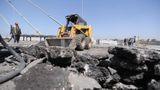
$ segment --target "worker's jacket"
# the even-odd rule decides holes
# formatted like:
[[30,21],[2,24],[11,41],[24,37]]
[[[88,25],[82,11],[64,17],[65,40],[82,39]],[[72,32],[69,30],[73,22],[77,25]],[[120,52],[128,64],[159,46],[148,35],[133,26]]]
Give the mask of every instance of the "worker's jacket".
[[19,28],[14,27],[12,28],[11,29],[11,34],[14,35],[20,35],[21,33],[21,29]]

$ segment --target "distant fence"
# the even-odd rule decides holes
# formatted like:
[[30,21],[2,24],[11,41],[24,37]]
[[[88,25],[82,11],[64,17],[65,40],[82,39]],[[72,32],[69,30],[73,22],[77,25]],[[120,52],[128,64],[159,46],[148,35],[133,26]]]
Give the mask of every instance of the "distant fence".
[[30,40],[28,41],[36,40],[34,39],[41,41],[46,39],[44,38],[53,38],[57,36],[51,35],[31,35],[23,34],[22,36],[21,34],[21,38],[23,41],[27,41]]

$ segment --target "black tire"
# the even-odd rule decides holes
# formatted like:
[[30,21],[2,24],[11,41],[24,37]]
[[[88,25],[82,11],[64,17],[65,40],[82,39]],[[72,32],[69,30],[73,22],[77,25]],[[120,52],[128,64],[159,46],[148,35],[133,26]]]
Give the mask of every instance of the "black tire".
[[85,41],[84,38],[85,40],[85,36],[82,34],[77,34],[76,37],[76,50],[84,50],[85,44],[84,45]]
[[89,37],[85,37],[85,49],[90,49],[91,47],[91,39]]

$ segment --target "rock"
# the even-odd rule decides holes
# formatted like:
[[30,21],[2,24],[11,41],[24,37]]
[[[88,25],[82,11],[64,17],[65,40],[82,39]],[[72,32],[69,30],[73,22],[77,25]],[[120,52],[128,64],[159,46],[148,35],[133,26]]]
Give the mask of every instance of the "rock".
[[12,54],[6,49],[0,49],[0,59],[2,59],[0,62],[4,61],[4,58],[10,56]]
[[131,71],[137,71],[141,72],[149,70],[148,69],[148,68],[146,64],[137,64],[129,62],[129,60],[127,61],[120,58],[116,56],[115,56],[112,58],[111,58],[110,62],[111,60],[111,65],[109,66],[111,66],[118,70],[122,70],[123,69]]
[[23,53],[36,57],[36,58],[49,57],[47,52],[46,47],[39,46],[33,45],[29,47],[21,47],[20,49],[21,53]]
[[74,72],[70,72],[69,70],[58,67],[54,67],[51,65],[44,64],[40,64],[30,69],[28,73],[26,73],[21,77],[16,79],[15,82],[16,87],[14,88],[17,90],[50,90],[60,90],[64,89],[67,90],[74,89],[72,90],[78,89],[82,90],[86,88],[91,89],[97,88],[101,88],[101,87],[97,81],[92,78],[85,76],[82,74],[78,74]]
[[47,50],[49,54],[49,61],[54,64],[62,67],[70,66],[72,62],[75,58],[76,51],[75,53],[75,51],[68,48],[59,48],[53,47],[55,48],[51,47],[53,48],[48,47]]
[[158,64],[154,66],[154,74],[160,76],[160,64]]
[[89,71],[86,75],[90,77],[95,79],[95,80],[99,82],[100,85],[104,88],[110,88],[113,84],[118,82],[120,79],[119,75],[113,71],[113,75],[111,75],[109,70],[107,68],[103,67],[90,66],[89,69]]
[[118,47],[113,47],[115,48],[111,48],[109,49],[109,53],[110,53],[114,55],[111,59],[112,66],[118,67],[123,69],[130,70],[138,71],[142,72],[144,71],[148,71],[148,66],[150,69],[150,65],[147,63],[151,62],[154,63],[158,63],[160,60],[160,52],[159,52],[155,50],[142,49],[134,48]]
[[85,67],[84,69],[85,64],[81,62],[77,62],[77,63],[72,66],[72,67],[76,68],[79,73],[84,73],[85,69]]
[[135,48],[131,48],[127,47],[129,48],[125,47],[113,47],[115,48],[110,48],[108,52],[111,54],[112,54],[117,57],[118,57],[120,61],[121,60],[131,63],[136,64],[140,64],[145,62],[145,58],[144,55],[145,51],[140,49]]
[[[131,84],[135,85],[139,88],[146,89],[147,85],[147,83],[150,88],[157,88],[159,84],[159,82],[156,82],[156,84],[153,84],[153,81],[148,84],[148,83],[152,78],[156,78],[154,79],[159,80],[160,70],[160,65],[157,63],[160,63],[160,52],[155,50],[145,49],[132,48],[120,47],[112,47],[114,48],[110,48],[109,51],[110,54],[113,54],[113,56],[110,60],[111,64],[109,66],[116,70],[117,70],[118,75],[120,75],[121,79],[122,82],[126,84]],[[160,90],[158,89],[150,89],[153,90]]]
[[79,74],[73,73],[71,72],[68,77],[69,81],[69,82],[71,85],[73,90],[86,90],[88,87],[89,90],[93,90],[95,88],[101,88],[101,87],[98,82],[94,79],[86,76],[81,75],[83,74],[77,75]]
[[[91,55],[92,57],[97,59],[100,60],[105,60],[109,58],[109,55],[107,54],[105,55]],[[107,51],[106,50],[106,52],[107,52]]]
[[20,51],[23,53],[31,55],[37,58],[39,58],[46,57],[48,60],[49,61],[53,64],[63,67],[70,66],[72,61],[73,60],[76,53],[75,51],[68,48],[64,48],[52,47],[47,47],[41,46],[33,45],[27,48],[20,48]]
[[108,69],[111,75],[113,75],[117,73],[118,72],[114,69],[110,67],[108,67]]
[[117,57],[121,58],[123,60],[130,60],[130,62],[134,62],[132,61],[135,60],[137,57],[138,50],[134,49],[127,48],[121,47],[113,47],[115,48],[111,48],[107,51],[111,54],[112,54]]
[[112,90],[138,90],[138,88],[136,86],[132,85],[126,85],[122,83],[116,83],[112,88]]
[[111,63],[110,59],[105,59],[107,60],[103,60],[99,61],[98,65],[97,66],[103,67],[107,67],[111,65]]
[[147,53],[147,59],[151,62],[159,62],[160,60],[160,51],[152,50],[148,50]]
[[59,89],[65,87],[70,87],[70,84],[68,82],[69,71],[67,71],[61,68],[57,67],[53,67],[52,65],[42,64],[38,64],[38,65],[32,68],[26,73],[21,77],[14,81],[16,86],[16,90],[50,90]]
[[87,55],[78,55],[74,58],[76,59],[71,63],[75,64],[73,63],[81,62],[85,64],[93,65],[97,65],[99,63],[98,59],[91,57],[93,56]]
[[132,75],[125,75],[127,76],[122,78],[124,79],[122,79],[125,83],[139,85],[137,84],[141,84],[141,82],[142,82],[144,77],[144,73],[138,73],[140,74]]
[[148,84],[147,90],[160,90],[160,82],[155,81],[157,80],[152,79]]
[[[102,48],[98,49],[97,53],[95,48],[91,50],[79,51],[77,52],[68,48],[50,47],[46,47],[43,42],[38,44],[27,48],[23,47],[19,47],[21,53],[28,54],[34,57],[39,58],[46,57],[49,62],[50,66],[44,63],[39,64],[29,70],[29,72],[23,75],[15,80],[16,89],[20,90],[23,89],[27,89],[25,90],[31,89],[35,90],[35,89],[39,90],[46,89],[72,89],[92,89],[97,88],[97,89],[101,88],[115,90],[136,90],[140,89],[144,90],[148,89],[149,90],[159,90],[160,84],[159,78],[160,74],[160,55],[159,51],[144,49],[135,48],[127,47],[114,47],[109,49],[105,49],[102,55],[101,52]],[[108,54],[108,50],[110,54],[109,56]],[[61,67],[56,67],[59,66]]]
[[157,62],[160,61],[160,52],[155,50],[145,49],[132,48],[122,47],[113,47],[111,48],[110,48],[108,52],[111,54],[112,54],[117,57],[121,60],[128,61],[131,63],[138,64],[142,64],[146,62],[147,61],[153,62]]
[[96,59],[100,60],[104,60],[109,58],[108,48],[91,48],[91,49],[78,52],[79,55],[88,55]]
[[51,59],[64,58],[71,58],[75,55],[73,54],[76,53],[75,51],[68,48],[64,48],[52,47],[47,47],[47,51],[50,53],[50,57]]
[[6,82],[0,85],[0,90],[16,90],[15,87],[16,87],[14,82],[13,81],[9,81],[7,82]]
[[115,69],[114,69],[110,67],[106,68],[108,69],[110,73],[109,77],[105,82],[103,85],[105,86],[103,87],[111,88],[113,85],[114,84],[118,82],[119,82],[119,81],[121,78]]

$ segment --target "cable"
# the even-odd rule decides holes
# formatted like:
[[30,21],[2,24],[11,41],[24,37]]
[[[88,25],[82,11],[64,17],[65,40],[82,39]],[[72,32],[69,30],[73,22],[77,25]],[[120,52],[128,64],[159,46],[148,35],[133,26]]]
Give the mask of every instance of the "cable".
[[81,14],[82,12],[82,16],[83,18],[84,10],[84,4],[83,0],[82,1],[82,9]]
[[11,71],[5,74],[0,74],[0,84],[9,80],[13,78],[19,74],[20,74],[20,72],[24,69],[26,62],[25,64],[24,58],[20,56],[17,52],[14,51],[16,50],[14,50],[5,42],[1,36],[0,34],[0,43],[12,53],[20,63],[17,68],[13,71]]
[[18,14],[26,21],[28,25],[32,27],[32,30],[33,28],[36,32],[37,33],[40,35],[41,35],[39,31],[36,27],[32,25],[30,21],[18,11],[16,7],[14,6],[10,0],[6,0],[8,3],[17,13]]
[[10,26],[11,25],[7,19],[1,14],[0,15],[0,16],[7,25]]
[[39,9],[52,20],[59,25],[62,26],[62,24],[61,24],[55,19],[48,14],[47,13],[46,11],[36,4],[31,1],[32,0],[26,0],[35,7]]

